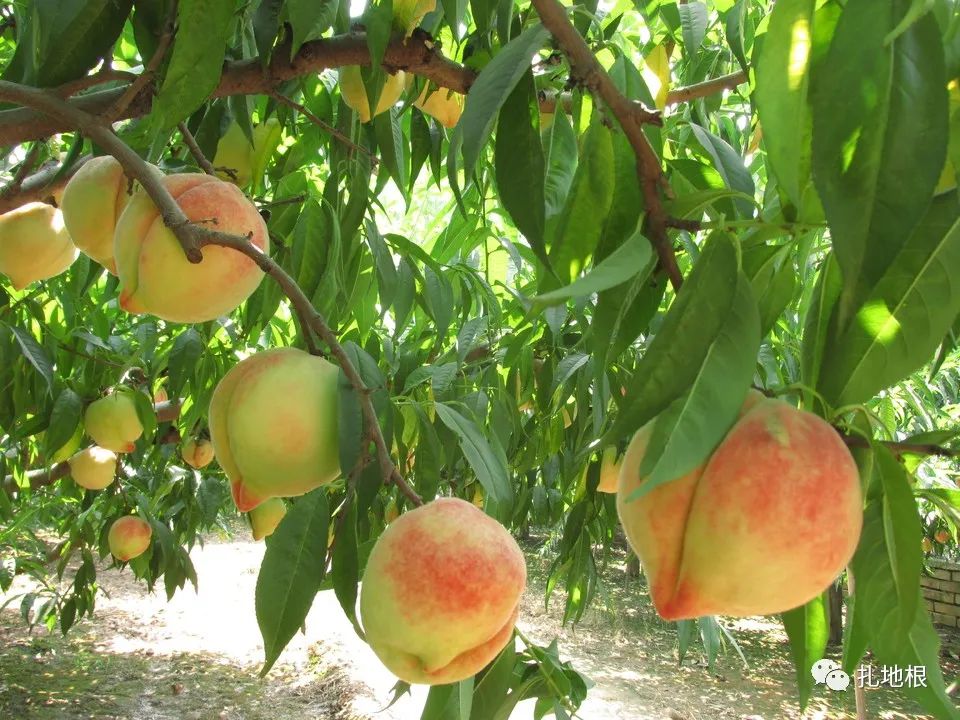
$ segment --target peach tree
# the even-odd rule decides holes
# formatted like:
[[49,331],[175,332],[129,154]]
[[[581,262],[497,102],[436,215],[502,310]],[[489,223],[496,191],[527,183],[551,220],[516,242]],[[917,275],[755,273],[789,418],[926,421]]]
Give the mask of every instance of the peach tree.
[[842,631],[842,668],[851,675],[862,661],[927,668],[927,682],[908,691],[936,717],[958,717],[939,668],[939,642],[921,594],[924,524],[955,536],[960,496],[952,483],[960,334],[960,11],[956,0],[643,0],[565,5],[555,0],[381,0],[28,0],[0,7],[0,141],[4,182],[0,202],[0,590],[24,572],[41,588],[18,599],[25,621],[67,631],[96,608],[98,560],[110,558],[168,596],[198,581],[188,553],[204,534],[245,515],[256,539],[267,538],[254,602],[270,671],[322,589],[333,589],[349,621],[400,681],[432,685],[422,718],[507,718],[520,701],[536,697],[536,716],[571,717],[586,697],[587,681],[550,646],[540,647],[514,628],[527,572],[515,536],[543,533],[556,545],[546,596],[563,591],[563,621],[577,622],[596,596],[600,565],[626,540],[639,557],[657,611],[678,622],[681,656],[696,622],[706,638],[723,632],[712,616],[779,615],[789,637],[801,707],[814,691],[810,668]]

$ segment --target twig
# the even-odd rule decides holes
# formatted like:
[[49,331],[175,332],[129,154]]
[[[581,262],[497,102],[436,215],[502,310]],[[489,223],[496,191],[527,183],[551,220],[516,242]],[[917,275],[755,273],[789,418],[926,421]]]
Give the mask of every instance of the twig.
[[550,31],[570,61],[572,70],[588,90],[608,106],[623,130],[637,158],[637,170],[646,207],[646,233],[657,253],[660,264],[667,274],[675,291],[679,290],[683,281],[670,240],[667,236],[666,216],[660,195],[663,172],[660,161],[642,130],[642,116],[638,114],[637,105],[622,94],[607,74],[567,15],[566,10],[557,0],[531,0],[545,27]]
[[206,158],[186,124],[185,122],[179,122],[178,127],[185,145],[202,170],[209,175],[216,175],[216,171],[211,162]]
[[171,4],[168,18],[153,54],[141,73],[125,88],[120,96],[102,115],[109,120],[114,120],[122,118],[132,103],[153,80],[172,41],[174,33],[174,25],[177,12],[178,1],[174,0]]
[[845,443],[848,447],[869,448],[874,444],[881,444],[895,454],[912,454],[930,456],[936,456],[953,458],[960,457],[960,451],[940,445],[928,443],[916,443],[892,441],[874,441],[858,435],[849,435],[838,431]]
[[666,102],[667,105],[675,105],[695,99],[712,95],[723,90],[733,89],[749,80],[743,70],[733,73],[669,91]]
[[36,142],[31,148],[18,168],[9,184],[0,190],[0,198],[7,198],[19,191],[28,174],[33,168],[43,143]]
[[138,74],[112,69],[106,69],[92,75],[88,75],[63,84],[54,89],[56,93],[63,97],[68,97],[86,89],[110,82],[125,80],[129,82],[133,82],[137,80]]
[[267,208],[290,204],[300,203],[307,199],[308,195],[306,194],[299,194],[290,197],[277,200],[265,201],[257,200],[255,201],[258,207],[262,209]]
[[323,356],[323,354],[318,348],[315,342],[309,324],[299,311],[296,313],[299,323],[302,337],[309,353],[310,354],[316,356]]
[[59,177],[62,166],[53,162],[25,179],[18,190],[7,195],[0,193],[0,214],[4,213],[29,202],[45,200],[64,187],[69,180],[92,156],[87,155],[80,158]]
[[315,308],[294,279],[276,262],[251,243],[248,238],[212,230],[191,222],[163,185],[162,176],[113,133],[111,129],[96,118],[53,95],[42,90],[0,80],[0,100],[17,102],[71,123],[118,160],[128,178],[137,180],[157,207],[165,224],[178,239],[188,260],[195,263],[202,261],[202,246],[216,245],[237,250],[253,260],[263,271],[277,282],[291,303],[328,347],[359,396],[362,412],[373,436],[385,484],[392,482],[415,504],[423,504],[422,499],[410,488],[393,463],[379,424],[370,391],[324,318]]
[[266,93],[272,98],[278,102],[298,111],[308,118],[311,122],[330,134],[353,151],[358,151],[366,155],[375,167],[379,162],[379,159],[368,149],[355,143],[347,136],[318,117],[303,105],[283,95],[272,88]]

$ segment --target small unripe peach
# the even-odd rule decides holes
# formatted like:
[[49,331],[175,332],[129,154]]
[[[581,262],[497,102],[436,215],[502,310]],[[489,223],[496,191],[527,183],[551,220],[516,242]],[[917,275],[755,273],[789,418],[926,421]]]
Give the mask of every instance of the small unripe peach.
[[161,385],[154,393],[153,398],[155,404],[168,401],[169,398],[166,389]]
[[249,513],[253,539],[257,541],[271,535],[287,513],[286,503],[280,498],[275,497],[267,500],[253,508]]
[[357,113],[362,123],[368,122],[375,116],[387,111],[397,103],[404,90],[405,82],[405,74],[402,70],[386,76],[377,104],[376,111],[371,115],[366,87],[363,81],[360,66],[353,65],[342,67],[339,72],[339,85],[341,96],[346,104]]
[[209,440],[190,438],[183,446],[181,451],[183,459],[187,464],[196,469],[201,469],[208,465],[215,457],[215,452],[212,444]]
[[141,555],[149,547],[152,535],[151,525],[137,516],[130,515],[119,518],[112,524],[108,532],[108,545],[113,556],[120,561],[127,561]]
[[921,547],[924,553],[930,553],[933,549],[933,543],[929,537],[923,537],[921,541]]
[[62,462],[68,460],[72,455],[76,453],[80,446],[83,436],[83,428],[82,424],[78,423],[77,427],[69,440],[57,450],[51,454],[50,458],[51,462],[56,463]]
[[65,271],[77,258],[78,252],[65,228],[61,211],[53,206],[37,202],[32,202],[0,215],[0,272],[8,277],[15,289],[20,290],[35,281],[51,278]]
[[72,177],[64,189],[60,204],[66,227],[77,247],[88,256],[108,269],[111,273],[116,274],[114,258],[114,233],[116,222],[129,200],[129,183],[119,162],[111,156],[101,156],[90,159]]
[[70,473],[77,485],[90,490],[98,490],[109,486],[115,479],[118,457],[114,452],[97,446],[91,446],[73,455],[68,461],[70,468]]
[[406,682],[434,685],[458,682],[477,673],[497,656],[512,636],[526,577],[525,561],[520,549],[507,529],[468,502],[457,498],[442,498],[405,513],[386,528],[371,551],[363,577],[360,598],[360,614],[368,643],[388,669]]
[[620,464],[617,460],[617,449],[613,446],[609,446],[604,450],[601,461],[600,473],[600,477],[597,489],[599,492],[610,493],[616,493],[619,480]]
[[325,359],[294,348],[277,348],[256,353],[237,364],[221,379],[212,396],[208,413],[209,429],[218,462],[231,482],[233,497],[239,511],[249,511],[268,498],[298,496],[333,480],[339,475],[338,390],[339,369]]
[[[233,182],[240,187],[247,187],[263,171],[270,156],[276,148],[281,136],[281,127],[277,118],[270,118],[264,123],[252,128],[253,144],[249,141],[238,123],[232,122],[218,143],[216,153],[212,162],[217,171],[218,176],[225,181]],[[232,176],[222,168],[234,172]]]
[[120,453],[131,452],[135,449],[135,441],[143,434],[143,428],[136,409],[136,403],[130,391],[115,391],[87,406],[84,418],[84,425],[87,433],[100,447]]
[[[231,312],[250,296],[262,280],[263,272],[256,263],[238,250],[212,245],[202,248],[202,262],[191,264],[173,233],[165,224],[152,200],[141,190],[133,196],[117,222],[114,249],[118,275],[120,279],[120,303],[122,308],[133,313],[148,313],[173,322],[195,323],[209,321]],[[249,236],[251,244],[265,253],[269,251],[269,241],[266,227],[256,207],[236,186],[206,174],[182,174],[164,177],[163,183],[189,220],[202,224],[210,229],[234,235]]]

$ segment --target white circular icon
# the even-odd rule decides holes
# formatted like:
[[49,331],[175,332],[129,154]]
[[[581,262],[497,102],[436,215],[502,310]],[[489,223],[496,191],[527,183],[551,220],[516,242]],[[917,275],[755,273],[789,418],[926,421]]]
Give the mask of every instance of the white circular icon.
[[825,678],[825,682],[828,688],[835,691],[844,691],[849,687],[850,681],[849,675],[841,669],[834,669],[829,672]]
[[817,685],[825,683],[828,675],[831,671],[837,670],[841,667],[839,663],[830,659],[822,659],[813,664],[811,671]]

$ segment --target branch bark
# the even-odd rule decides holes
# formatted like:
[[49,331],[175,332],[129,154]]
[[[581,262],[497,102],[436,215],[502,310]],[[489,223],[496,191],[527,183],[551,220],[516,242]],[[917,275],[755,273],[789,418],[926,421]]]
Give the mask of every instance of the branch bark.
[[646,224],[648,236],[657,253],[660,264],[676,292],[680,289],[683,281],[670,240],[667,235],[667,218],[660,193],[664,176],[660,161],[643,132],[644,116],[638,110],[639,106],[621,93],[570,20],[564,7],[556,0],[531,0],[545,27],[550,31],[569,60],[573,74],[589,91],[609,108],[619,123],[637,158],[637,169],[647,213]]
[[57,178],[62,166],[54,162],[44,167],[39,171],[27,177],[16,191],[0,196],[0,214],[7,212],[29,202],[46,200],[62,189],[73,175],[89,160],[91,156],[84,156],[77,160],[64,174]]
[[712,95],[727,89],[731,90],[748,81],[746,74],[742,70],[698,83],[669,91],[666,103],[669,106]]

